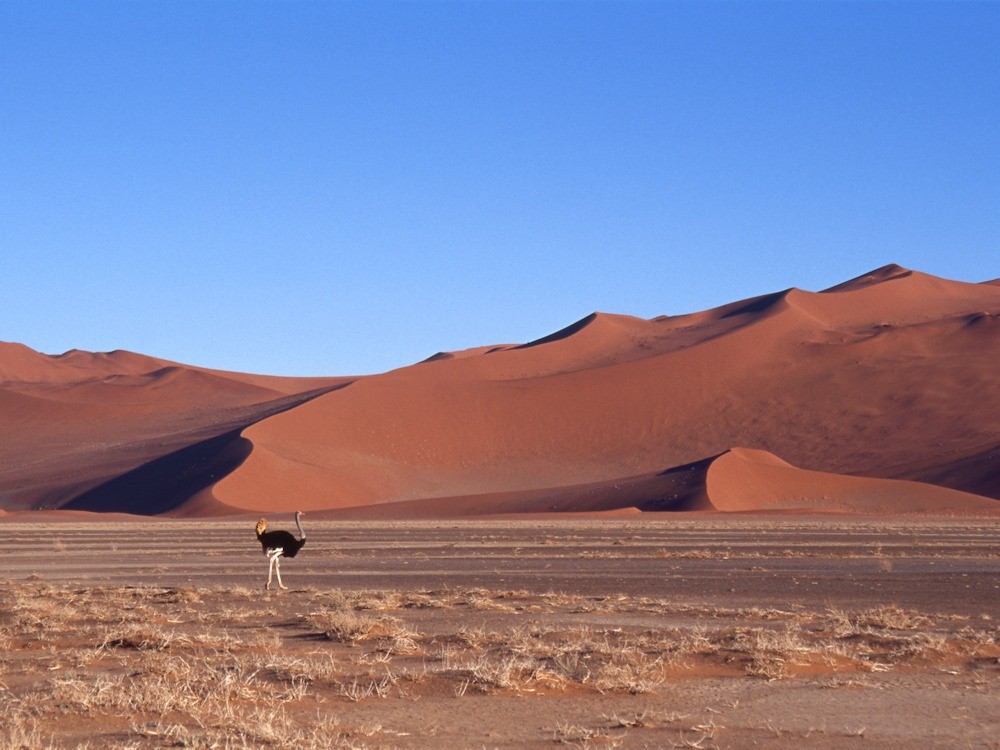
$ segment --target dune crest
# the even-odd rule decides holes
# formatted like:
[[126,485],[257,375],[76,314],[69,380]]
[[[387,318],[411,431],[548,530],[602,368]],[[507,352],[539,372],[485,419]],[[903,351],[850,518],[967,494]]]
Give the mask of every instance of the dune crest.
[[845,291],[854,291],[883,283],[890,280],[905,277],[911,275],[912,271],[896,264],[890,263],[859,276],[824,290],[823,293],[833,293]]

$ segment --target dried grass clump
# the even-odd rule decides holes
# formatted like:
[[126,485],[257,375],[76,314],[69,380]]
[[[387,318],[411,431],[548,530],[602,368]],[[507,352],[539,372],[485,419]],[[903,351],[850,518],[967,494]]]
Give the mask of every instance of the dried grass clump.
[[553,738],[554,742],[583,750],[600,749],[612,750],[621,747],[628,733],[627,729],[623,732],[612,734],[607,728],[592,728],[566,723],[560,723],[553,731]]
[[352,742],[349,732],[345,732],[337,718],[326,714],[319,714],[305,726],[296,718],[289,715],[284,706],[255,705],[250,707],[234,708],[226,713],[224,721],[191,727],[162,720],[143,724],[133,721],[132,732],[137,736],[155,741],[157,746],[205,748],[256,748],[264,746],[293,747],[303,750],[317,750],[329,748],[346,748],[361,747]]
[[896,631],[910,631],[931,625],[930,618],[915,612],[904,610],[894,605],[889,605],[853,613],[833,608],[828,611],[824,626],[838,638],[848,638],[879,631],[889,630]]
[[542,683],[562,687],[566,680],[533,655],[502,647],[490,649],[482,653],[458,652],[452,647],[446,646],[437,656],[443,663],[440,668],[430,669],[431,673],[459,679],[455,691],[456,698],[463,696],[471,685],[481,692],[488,693],[504,690],[519,691],[527,689],[532,685]]
[[113,629],[105,635],[104,639],[99,645],[99,649],[120,648],[126,648],[144,651],[160,651],[170,648],[173,644],[188,641],[185,637],[149,624],[125,623]]
[[18,635],[38,639],[60,633],[71,620],[77,616],[70,602],[53,594],[53,588],[47,585],[32,586],[30,591],[20,587],[9,590],[0,598],[0,621],[8,635]]
[[357,610],[368,610],[379,611],[394,610],[402,608],[402,598],[398,591],[366,591],[356,592],[346,595],[346,600],[349,606]]
[[508,597],[509,592],[498,592],[481,589],[468,589],[460,594],[457,598],[456,603],[465,605],[473,609],[485,611],[515,612],[515,607],[501,600]]
[[303,617],[303,623],[313,629],[320,631],[327,639],[339,642],[355,643],[369,637],[377,621],[374,617],[359,615],[351,610],[325,610],[311,613]]
[[634,647],[626,647],[594,670],[592,681],[595,687],[602,692],[624,692],[635,695],[653,692],[668,679],[668,664],[662,656],[648,654]]
[[498,689],[503,690],[520,690],[530,683],[538,680],[541,669],[539,662],[528,656],[511,653],[490,652],[477,657],[470,666],[471,677],[473,684],[486,691]]
[[320,606],[323,611],[344,611],[354,608],[349,596],[343,591],[338,589],[333,589],[313,595],[310,600]]
[[685,631],[680,635],[678,648],[681,653],[693,654],[703,656],[709,656],[718,653],[720,646],[717,638],[711,637],[707,629],[700,624]]
[[562,652],[554,656],[551,660],[552,669],[556,675],[572,683],[585,684],[591,679],[592,670],[588,665],[584,654],[576,649]]
[[194,588],[177,587],[165,589],[154,594],[153,598],[160,602],[170,604],[196,604],[203,603],[204,599],[208,592]]
[[535,652],[545,648],[540,639],[540,631],[533,628],[518,627],[501,630],[490,630],[484,627],[462,627],[451,638],[461,646],[474,650],[499,649],[521,653]]
[[45,737],[42,731],[41,721],[4,690],[0,688],[0,748],[38,748],[45,747]]
[[853,613],[832,608],[820,622],[821,632],[833,636],[837,642],[824,644],[828,653],[838,653],[863,661],[863,667],[877,671],[885,669],[894,662],[923,658],[930,658],[951,652],[968,654],[976,652],[981,644],[972,643],[960,633],[950,635],[933,630],[934,622],[929,617],[891,605]]
[[786,675],[786,665],[795,653],[809,650],[802,640],[799,632],[790,627],[783,630],[774,630],[766,628],[754,628],[737,631],[732,638],[732,648],[747,655],[747,661],[744,668],[748,675],[772,680],[779,679]]
[[279,633],[267,628],[256,628],[242,632],[233,632],[224,627],[206,629],[194,634],[189,637],[185,636],[185,644],[203,648],[226,654],[244,653],[248,651],[272,651],[281,647],[282,639]]
[[902,609],[894,605],[889,605],[866,610],[856,614],[853,619],[854,624],[859,627],[880,628],[901,631],[907,631],[926,626],[931,624],[931,620],[925,616],[915,612]]
[[350,683],[343,683],[340,687],[340,694],[352,702],[358,702],[372,697],[385,698],[389,696],[391,690],[398,682],[398,677],[387,670],[385,674],[379,677],[370,676],[355,676]]
[[274,652],[260,655],[252,659],[251,664],[254,669],[266,677],[291,684],[305,683],[310,684],[333,681],[338,674],[337,663],[331,654],[297,657]]
[[464,628],[456,634],[454,642],[442,644],[436,657],[446,663],[442,671],[456,673],[467,679],[470,684],[485,690],[523,689],[530,684],[542,684],[564,690],[568,685],[589,685],[601,692],[649,693],[664,683],[677,654],[674,638],[664,639],[661,634],[627,635],[619,630],[594,631],[584,628],[561,630],[532,626],[491,632],[483,628]]
[[275,690],[252,665],[233,661],[218,662],[216,657],[186,659],[177,657],[170,659],[153,658],[147,668],[124,675],[106,675],[68,674],[53,680],[48,688],[53,702],[70,707],[81,713],[110,712],[121,715],[152,715],[162,717],[176,712],[201,726],[224,726],[245,729],[244,713],[255,705],[274,707],[301,698],[305,693],[304,681],[294,682],[284,690]]
[[894,661],[913,658],[926,658],[948,652],[948,639],[941,634],[924,632],[901,639],[890,651],[888,657]]
[[382,648],[397,653],[412,653],[418,650],[416,639],[420,637],[418,633],[408,630],[400,619],[386,615],[374,617],[357,613],[351,610],[342,611],[317,611],[304,616],[301,621],[309,627],[319,631],[329,640],[344,643],[355,644],[364,640],[380,639]]
[[399,598],[399,607],[411,609],[442,609],[451,606],[450,597],[437,592],[401,592]]
[[502,630],[490,630],[484,627],[462,627],[453,637],[460,644],[471,649],[480,650],[492,648],[499,649],[520,653],[537,652],[545,649],[538,631],[530,628],[521,627],[509,628]]
[[387,654],[394,654],[411,655],[422,651],[418,641],[420,634],[409,630],[398,621],[394,621],[400,624],[394,628],[390,628],[387,633],[378,639],[378,649]]

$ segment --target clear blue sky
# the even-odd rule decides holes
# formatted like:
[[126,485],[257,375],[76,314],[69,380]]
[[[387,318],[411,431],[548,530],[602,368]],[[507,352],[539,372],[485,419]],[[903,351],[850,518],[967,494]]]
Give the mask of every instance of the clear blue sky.
[[441,350],[536,339],[596,310],[648,317],[689,312],[792,286],[816,291],[889,262],[968,282],[1000,277],[1000,3],[927,3],[359,2],[7,2],[0,4],[0,336],[45,351],[127,349],[207,367],[280,374],[362,374],[404,366]]

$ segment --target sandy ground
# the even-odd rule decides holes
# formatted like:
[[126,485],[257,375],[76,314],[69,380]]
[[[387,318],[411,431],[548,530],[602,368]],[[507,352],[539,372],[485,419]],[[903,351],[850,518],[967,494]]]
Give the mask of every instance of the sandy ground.
[[282,566],[286,591],[263,591],[267,568],[249,520],[221,522],[77,523],[2,523],[5,583],[0,594],[0,747],[218,747],[585,748],[1000,747],[1000,546],[994,521],[758,517],[457,522],[308,522],[308,541],[300,556]]

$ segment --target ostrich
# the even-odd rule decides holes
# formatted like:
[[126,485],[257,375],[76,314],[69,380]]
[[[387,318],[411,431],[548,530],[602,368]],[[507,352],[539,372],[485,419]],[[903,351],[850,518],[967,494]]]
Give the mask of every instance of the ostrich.
[[273,573],[276,573],[279,587],[285,589],[280,576],[280,558],[294,558],[298,553],[306,541],[306,536],[301,526],[300,517],[304,515],[301,511],[296,511],[295,519],[301,539],[296,539],[292,534],[285,530],[267,531],[267,520],[261,517],[256,526],[256,535],[262,546],[264,554],[269,558],[269,569],[268,578],[265,588],[269,591]]

